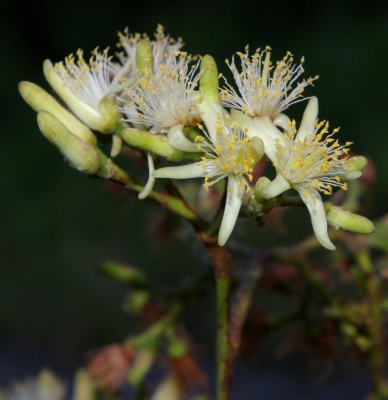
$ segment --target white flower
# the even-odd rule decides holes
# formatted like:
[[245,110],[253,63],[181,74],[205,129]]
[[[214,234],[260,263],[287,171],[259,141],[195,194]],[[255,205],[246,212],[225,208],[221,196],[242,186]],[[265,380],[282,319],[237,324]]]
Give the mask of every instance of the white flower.
[[89,63],[84,60],[82,49],[77,51],[77,61],[72,54],[66,58],[64,62],[55,63],[54,67],[49,59],[44,62],[44,71],[46,78],[52,87],[78,117],[87,125],[92,129],[107,133],[113,130],[118,121],[118,112],[114,104],[112,92],[117,82],[113,79],[118,73],[120,68],[111,62],[111,58],[108,55],[108,48],[101,53],[97,47],[92,53]]
[[191,94],[198,85],[199,75],[197,73],[198,63],[190,68],[189,65],[191,58],[184,53],[177,53],[172,59],[169,65],[162,63],[158,64],[154,74],[147,76],[139,76],[135,84],[129,87],[125,92],[129,100],[125,106],[120,109],[126,116],[125,120],[135,124],[139,122],[147,126],[151,127],[151,132],[159,133],[166,132],[171,128],[175,126],[195,126],[200,119],[194,107],[195,102],[192,98]]
[[[199,64],[189,67],[190,58],[184,53],[178,53],[172,57],[171,62],[167,65],[159,62],[154,75],[140,76],[133,86],[129,86],[125,93],[129,100],[124,107],[119,110],[127,116],[125,120],[135,125],[140,123],[149,127],[152,133],[166,133],[170,142],[176,149],[189,152],[193,145],[184,135],[183,130],[185,126],[193,126],[201,119],[194,107],[195,102],[191,95],[198,84],[199,76],[196,72]],[[153,169],[153,161],[150,155],[148,157],[150,173],[149,180],[145,188],[140,194],[139,198],[145,198],[153,187],[154,179],[152,175]]]
[[158,169],[153,173],[154,177],[163,178],[183,179],[199,177],[205,177],[204,187],[207,189],[220,180],[226,178],[228,181],[226,203],[218,238],[219,245],[224,245],[229,237],[236,222],[244,195],[250,188],[248,181],[252,179],[253,168],[264,152],[261,140],[257,138],[250,140],[230,117],[225,119],[223,115],[217,113],[209,101],[203,99],[196,105],[207,128],[207,132],[199,125],[205,135],[196,138],[199,143],[196,147],[197,152],[202,150],[205,154],[198,163],[174,167],[169,167]]
[[[200,118],[194,106],[195,102],[192,97],[193,90],[198,86],[199,74],[197,74],[198,63],[189,68],[191,57],[179,52],[173,56],[168,64],[158,62],[154,74],[139,76],[137,80],[132,86],[128,85],[124,95],[130,100],[119,110],[127,117],[123,119],[135,126],[140,123],[148,127],[151,133],[167,133],[170,144],[179,150],[189,151],[194,144],[186,138],[182,129],[187,126],[195,126]],[[139,198],[145,198],[153,186],[155,179],[152,175],[153,169],[153,158],[148,154],[150,175],[147,185],[139,195]]]
[[[303,100],[302,94],[306,86],[312,85],[314,80],[318,77],[308,79],[296,84],[294,83],[304,71],[303,66],[304,58],[301,59],[301,63],[297,66],[293,63],[293,56],[289,51],[281,61],[277,61],[275,69],[271,68],[270,57],[270,47],[267,46],[262,53],[258,48],[253,56],[249,57],[249,49],[247,45],[245,53],[237,53],[241,60],[241,72],[237,69],[233,56],[231,64],[227,59],[226,62],[234,75],[234,78],[238,88],[238,93],[225,79],[227,87],[221,90],[221,99],[224,106],[241,111],[252,118],[268,116],[273,120],[275,124],[280,126],[285,127],[289,121],[287,117],[281,113],[292,104],[297,102]],[[263,60],[265,54],[265,62]]]
[[270,158],[277,171],[277,177],[262,190],[263,197],[272,198],[291,188],[297,190],[309,211],[314,231],[317,238],[324,247],[331,250],[335,249],[328,236],[326,215],[320,193],[331,194],[333,187],[339,187],[346,190],[346,183],[341,183],[341,178],[356,179],[361,173],[352,169],[351,164],[347,155],[349,142],[341,146],[333,136],[339,129],[334,129],[332,133],[328,135],[328,123],[324,121],[318,122],[317,118],[318,110],[318,102],[316,97],[312,97],[307,106],[299,130],[295,130],[295,121],[289,123],[289,130],[282,133],[274,125],[268,116],[252,121],[240,113],[232,113],[243,127],[248,137],[260,137],[263,141],[266,155]]

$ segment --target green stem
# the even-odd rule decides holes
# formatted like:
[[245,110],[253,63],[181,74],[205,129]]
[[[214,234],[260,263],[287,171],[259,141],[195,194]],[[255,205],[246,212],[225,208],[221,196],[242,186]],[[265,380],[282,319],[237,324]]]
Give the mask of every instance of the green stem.
[[[206,225],[205,221],[196,213],[182,197],[174,196],[154,190],[149,193],[148,197],[155,200],[175,213],[180,216],[191,222],[194,227],[198,230],[203,229]],[[100,177],[118,182],[124,184],[127,188],[139,193],[143,190],[144,185],[140,183],[133,177],[127,173],[115,164],[114,164],[112,160],[107,157],[99,150],[99,154],[102,161],[102,166],[98,173]]]
[[234,298],[231,313],[231,317],[230,338],[233,355],[235,357],[240,347],[241,339],[241,332],[252,298],[252,294],[261,272],[262,264],[255,262],[249,268],[239,286]]
[[229,334],[230,330],[229,310],[230,288],[230,282],[231,266],[228,255],[224,247],[219,246],[214,240],[205,242],[205,244],[215,270],[217,305],[217,355],[216,359],[217,363],[217,391],[216,400],[231,400],[232,383],[233,357]]
[[383,353],[382,324],[381,294],[380,292],[379,281],[374,272],[369,251],[366,249],[362,249],[356,253],[356,258],[363,274],[365,280],[370,312],[370,334],[373,344],[369,351],[369,361],[371,365],[373,385],[373,400],[383,400],[388,398],[388,388],[384,379],[384,357]]

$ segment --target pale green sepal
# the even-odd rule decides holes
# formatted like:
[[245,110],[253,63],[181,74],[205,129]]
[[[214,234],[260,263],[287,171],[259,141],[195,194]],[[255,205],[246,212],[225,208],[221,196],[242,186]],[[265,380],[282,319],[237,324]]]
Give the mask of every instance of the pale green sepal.
[[136,62],[137,68],[140,74],[146,78],[150,76],[154,73],[154,61],[153,57],[151,44],[149,40],[145,39],[139,42],[136,49]]
[[209,55],[205,55],[201,60],[200,71],[200,88],[202,95],[212,103],[220,105],[219,93],[218,88],[219,84],[218,79],[218,71],[216,63],[213,57]]
[[314,232],[319,242],[326,248],[330,250],[335,250],[335,247],[328,237],[327,219],[325,209],[319,192],[315,189],[310,188],[308,189],[303,188],[298,191],[308,210],[309,211]]
[[315,122],[317,118],[318,114],[318,100],[314,95],[309,101],[304,112],[300,126],[295,139],[296,140],[304,141],[303,140],[309,132],[312,133],[315,128]]
[[153,172],[153,176],[156,178],[161,178],[182,179],[204,177],[208,172],[201,166],[194,163],[180,166],[166,167],[158,169]]
[[226,201],[225,208],[219,232],[218,239],[218,244],[221,246],[225,245],[226,242],[230,236],[236,223],[241,206],[244,194],[246,190],[246,186],[237,178],[232,175],[228,177],[228,185]]
[[120,152],[122,147],[122,140],[121,136],[117,135],[118,134],[113,134],[112,137],[112,146],[110,156],[113,158],[117,156]]
[[269,199],[275,197],[279,195],[285,191],[291,188],[290,184],[282,175],[278,173],[275,179],[263,187],[262,192],[261,190],[262,195],[265,199]]
[[272,121],[275,126],[278,126],[285,130],[289,130],[289,128],[290,118],[284,114],[281,113],[277,115]]
[[255,185],[253,195],[250,199],[248,207],[249,211],[255,216],[261,217],[272,209],[274,205],[274,199],[272,198],[268,199],[263,196],[262,192],[265,187],[272,182],[268,178],[263,176],[258,179]]
[[197,149],[197,145],[189,140],[185,135],[183,131],[183,125],[175,125],[168,130],[167,136],[169,144],[174,148],[181,151],[190,152],[194,152],[198,151]]
[[50,94],[34,83],[24,81],[19,83],[19,91],[24,100],[29,104],[31,108],[37,112],[44,110],[52,114],[60,121],[74,134],[85,142],[94,146],[97,144],[97,139],[90,129],[80,121],[72,114],[59,104]]
[[155,177],[153,176],[154,168],[154,162],[152,156],[152,154],[148,152],[147,155],[148,162],[149,174],[147,183],[143,189],[138,195],[138,198],[142,200],[146,198],[153,188],[155,183]]
[[58,148],[68,161],[78,170],[87,174],[94,174],[99,170],[101,162],[98,154],[95,148],[86,143],[74,134],[52,114],[44,110],[38,113],[38,126],[45,137]]
[[350,212],[342,208],[327,202],[325,202],[324,207],[326,212],[327,220],[328,224],[338,229],[340,228],[344,230],[359,234],[369,234],[375,231],[374,223],[368,219],[364,217]]

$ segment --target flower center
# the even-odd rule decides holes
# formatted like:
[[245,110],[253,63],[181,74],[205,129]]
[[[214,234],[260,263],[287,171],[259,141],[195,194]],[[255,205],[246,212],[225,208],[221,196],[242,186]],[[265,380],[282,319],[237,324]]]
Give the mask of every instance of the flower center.
[[314,131],[307,134],[302,140],[298,139],[297,132],[295,128],[295,120],[290,125],[291,130],[284,134],[285,143],[281,144],[277,139],[277,147],[279,158],[279,165],[274,165],[278,170],[289,182],[291,186],[298,187],[314,188],[319,190],[326,194],[332,194],[332,186],[337,186],[346,190],[346,183],[340,182],[340,176],[350,172],[347,162],[349,158],[347,155],[349,148],[345,147],[352,143],[348,142],[344,145],[340,145],[332,136],[339,130],[335,128],[330,135],[324,136],[328,131],[329,124],[324,121],[320,122],[316,121]]
[[263,155],[262,148],[262,142],[257,143],[255,139],[250,140],[237,126],[232,128],[218,123],[216,129],[216,133],[217,143],[209,143],[205,138],[209,139],[208,134],[204,132],[205,136],[198,136],[196,140],[202,142],[198,149],[205,151],[206,155],[202,157],[198,165],[203,167],[206,171],[205,182],[204,186],[206,189],[223,178],[233,176],[238,180],[241,187],[246,187],[247,192],[251,189],[246,178],[252,181],[252,174],[254,166]]

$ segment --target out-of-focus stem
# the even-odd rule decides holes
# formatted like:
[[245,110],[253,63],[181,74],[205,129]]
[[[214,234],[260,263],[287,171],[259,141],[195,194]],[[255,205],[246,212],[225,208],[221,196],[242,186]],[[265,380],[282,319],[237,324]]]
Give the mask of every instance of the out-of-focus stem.
[[233,357],[229,334],[230,332],[229,308],[230,292],[230,284],[231,264],[225,247],[220,246],[213,240],[204,240],[208,253],[214,266],[216,283],[217,309],[217,355],[216,359],[217,363],[217,389],[216,400],[231,400],[232,387]]
[[231,311],[231,317],[230,338],[233,356],[236,356],[240,346],[241,340],[241,332],[250,304],[251,304],[252,294],[255,287],[261,271],[261,264],[256,262],[250,266],[242,280],[234,298]]
[[369,251],[370,250],[362,248],[361,250],[356,252],[356,258],[364,277],[366,283],[366,287],[369,305],[370,321],[370,335],[373,343],[368,353],[372,372],[373,389],[371,398],[374,400],[384,400],[388,398],[388,388],[384,379],[384,358],[382,344],[382,321],[381,296],[378,277],[374,273]]

